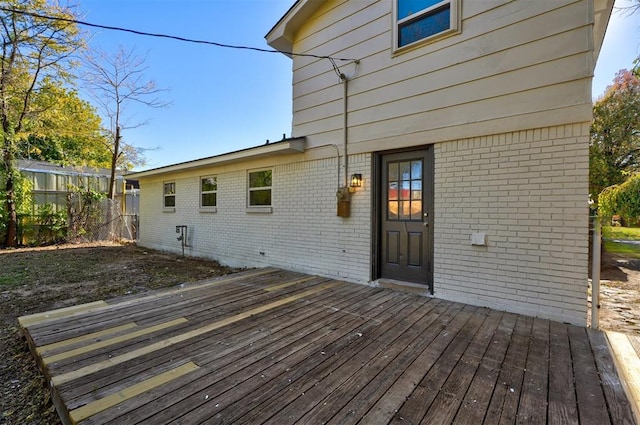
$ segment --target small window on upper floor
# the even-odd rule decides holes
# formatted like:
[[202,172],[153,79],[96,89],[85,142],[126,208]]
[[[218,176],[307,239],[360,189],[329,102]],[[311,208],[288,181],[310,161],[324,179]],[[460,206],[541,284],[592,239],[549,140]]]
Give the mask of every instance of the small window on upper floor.
[[201,178],[200,188],[201,196],[201,208],[208,208],[217,207],[217,176],[208,176]]
[[176,204],[175,193],[176,195],[176,187],[175,182],[165,182],[163,186],[163,208],[174,208]]
[[458,9],[457,2],[460,0],[396,0],[396,15],[395,38],[394,46],[396,50],[419,42],[458,31]]

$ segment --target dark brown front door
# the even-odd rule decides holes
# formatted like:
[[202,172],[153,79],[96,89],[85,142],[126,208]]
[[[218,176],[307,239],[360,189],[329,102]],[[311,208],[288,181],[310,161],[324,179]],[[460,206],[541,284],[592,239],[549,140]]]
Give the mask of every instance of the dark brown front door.
[[432,292],[433,272],[432,267],[433,255],[433,149],[431,146],[422,150],[381,155],[379,163],[380,216],[379,253],[379,277],[426,284]]

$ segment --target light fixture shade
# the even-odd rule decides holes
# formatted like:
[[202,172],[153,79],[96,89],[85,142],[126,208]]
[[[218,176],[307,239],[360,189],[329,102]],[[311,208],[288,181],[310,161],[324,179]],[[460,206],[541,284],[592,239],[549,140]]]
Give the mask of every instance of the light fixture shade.
[[362,187],[362,174],[352,174],[351,177],[350,183],[350,187],[355,188]]

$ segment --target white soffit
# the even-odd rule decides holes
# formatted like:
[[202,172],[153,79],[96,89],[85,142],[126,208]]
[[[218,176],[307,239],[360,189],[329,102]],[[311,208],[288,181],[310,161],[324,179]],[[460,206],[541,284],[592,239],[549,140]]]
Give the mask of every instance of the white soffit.
[[280,51],[286,54],[292,52],[294,36],[298,30],[325,2],[325,0],[298,0],[276,24],[265,37],[268,44],[275,49]]
[[614,4],[614,0],[594,0],[594,26],[593,30],[594,44],[594,56],[597,61],[602,45],[608,24],[611,16]]

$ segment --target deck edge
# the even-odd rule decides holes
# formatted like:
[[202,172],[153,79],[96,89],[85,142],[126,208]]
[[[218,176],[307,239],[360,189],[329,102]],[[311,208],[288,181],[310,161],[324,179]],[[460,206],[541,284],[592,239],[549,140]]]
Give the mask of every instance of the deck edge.
[[627,335],[618,332],[606,331],[606,340],[610,346],[614,363],[620,377],[621,383],[630,402],[635,421],[640,425],[640,383],[637,378],[640,377],[640,358],[628,339]]

